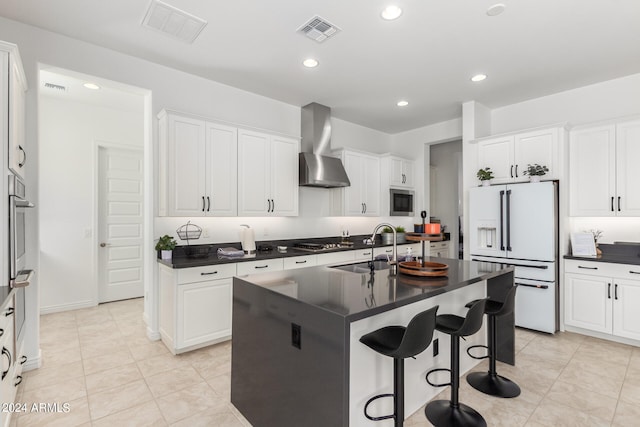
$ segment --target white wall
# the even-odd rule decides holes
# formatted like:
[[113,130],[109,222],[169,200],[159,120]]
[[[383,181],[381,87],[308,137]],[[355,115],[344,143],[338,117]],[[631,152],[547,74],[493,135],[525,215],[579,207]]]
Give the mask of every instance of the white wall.
[[40,265],[38,269],[39,279],[41,312],[56,311],[95,304],[96,293],[94,271],[97,267],[94,262],[95,250],[93,236],[98,232],[94,228],[96,169],[95,161],[97,141],[142,148],[144,131],[142,112],[121,111],[89,104],[42,96],[40,100],[39,185]]

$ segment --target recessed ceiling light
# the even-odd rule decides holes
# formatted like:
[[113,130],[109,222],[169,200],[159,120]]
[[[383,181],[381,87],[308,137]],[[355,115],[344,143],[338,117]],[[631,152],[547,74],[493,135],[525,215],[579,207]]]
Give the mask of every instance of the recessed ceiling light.
[[312,68],[317,67],[319,63],[316,59],[310,58],[303,60],[303,65],[308,68]]
[[471,81],[476,82],[480,82],[486,79],[488,77],[484,74],[476,74],[478,75],[474,75],[471,79]]
[[404,100],[402,100],[397,102],[397,106],[402,107],[404,107],[408,105],[409,104],[408,101]]
[[83,84],[83,86],[88,89],[95,90],[99,90],[100,88],[101,87],[96,84],[92,83],[87,83]]
[[506,7],[504,4],[500,3],[491,6],[487,9],[486,14],[489,16],[496,16],[504,12],[504,11]]
[[397,6],[393,5],[389,5],[382,11],[381,15],[383,19],[388,20],[394,20],[398,18],[402,13],[402,9]]

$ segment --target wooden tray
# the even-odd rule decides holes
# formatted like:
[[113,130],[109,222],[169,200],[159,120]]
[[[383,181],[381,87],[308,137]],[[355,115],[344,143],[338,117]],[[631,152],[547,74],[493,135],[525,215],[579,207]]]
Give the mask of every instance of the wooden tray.
[[448,265],[434,262],[427,262],[423,263],[418,261],[406,261],[398,263],[400,272],[409,275],[425,277],[436,277],[447,276],[448,272]]
[[431,234],[419,233],[412,232],[410,233],[405,233],[405,237],[407,241],[440,241],[444,240],[444,233],[435,234]]

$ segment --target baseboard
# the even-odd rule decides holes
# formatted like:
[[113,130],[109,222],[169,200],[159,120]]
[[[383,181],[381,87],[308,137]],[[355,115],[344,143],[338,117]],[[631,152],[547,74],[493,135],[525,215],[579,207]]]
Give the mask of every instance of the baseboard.
[[639,347],[640,345],[640,341],[635,340],[604,333],[589,330],[577,327],[567,325],[565,328],[565,332],[570,332],[588,336],[601,339],[629,345]]
[[147,336],[150,340],[155,341],[162,339],[161,338],[161,336],[159,332],[157,331],[153,331],[151,328],[147,327]]
[[67,304],[55,305],[54,306],[40,307],[40,315],[42,315],[73,310],[81,309],[85,308],[89,308],[97,306],[97,303],[94,301],[88,300],[90,301],[84,301]]
[[40,368],[42,364],[42,359],[41,357],[42,353],[40,349],[38,351],[38,356],[36,357],[29,357],[23,366],[23,371],[28,371]]

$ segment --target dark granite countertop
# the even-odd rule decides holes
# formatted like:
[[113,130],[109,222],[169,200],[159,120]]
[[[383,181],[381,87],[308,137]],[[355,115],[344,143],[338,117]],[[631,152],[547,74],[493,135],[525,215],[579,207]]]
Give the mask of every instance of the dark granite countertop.
[[570,259],[587,261],[600,262],[635,265],[640,265],[640,243],[630,243],[626,244],[619,243],[615,244],[598,244],[602,252],[602,256],[596,258],[592,257],[584,257],[569,255],[564,256],[565,259]]
[[447,277],[429,278],[410,276],[403,274],[392,276],[388,269],[378,270],[372,274],[368,272],[356,273],[333,267],[323,266],[248,275],[234,278],[238,280],[282,294],[306,304],[321,308],[343,317],[350,321],[354,321],[470,285],[485,280],[500,276],[513,271],[513,267],[502,268],[497,264],[431,257],[430,261],[443,263],[449,266]]
[[[184,252],[184,246],[179,246],[174,249],[173,258],[169,260],[156,259],[159,263],[175,269],[195,267],[231,263],[254,261],[310,255],[363,249],[372,247],[371,245],[363,244],[363,240],[370,237],[370,235],[359,235],[357,236],[351,236],[350,241],[353,242],[353,246],[349,247],[324,250],[315,252],[296,249],[293,246],[294,243],[304,242],[321,243],[337,243],[342,239],[335,237],[294,239],[286,240],[262,241],[256,243],[256,247],[267,246],[273,247],[271,251],[258,251],[254,254],[246,254],[240,257],[224,257],[218,256],[217,252],[218,248],[230,247],[241,248],[240,242],[204,245],[192,245],[199,247],[209,247],[208,256],[203,258],[188,258]],[[392,246],[381,244],[379,236],[377,237],[375,247]],[[285,246],[288,248],[286,252],[279,252],[276,246]],[[399,244],[409,244],[416,243],[407,241]]]

